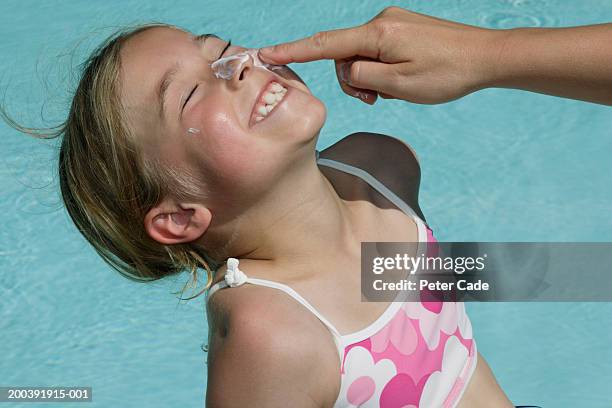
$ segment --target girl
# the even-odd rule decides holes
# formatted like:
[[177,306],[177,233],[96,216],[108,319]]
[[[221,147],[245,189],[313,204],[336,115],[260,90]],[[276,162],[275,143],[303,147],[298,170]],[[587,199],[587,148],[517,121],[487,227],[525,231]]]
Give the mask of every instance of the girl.
[[121,31],[102,43],[87,60],[66,121],[55,133],[43,134],[19,126],[3,112],[5,119],[17,129],[41,137],[63,136],[59,157],[61,196],[75,225],[107,263],[131,280],[151,281],[189,270],[195,282],[197,267],[207,270],[209,345],[207,407],[512,407],[478,350],[462,302],[362,302],[357,298],[360,291],[360,246],[362,241],[435,241],[418,205],[419,165],[410,147],[390,136],[367,133],[351,134],[320,153],[314,149],[326,116],[326,108],[291,69],[266,70],[249,59],[227,80],[214,74],[211,62],[247,50],[213,35],[195,36],[174,26],[155,23]]

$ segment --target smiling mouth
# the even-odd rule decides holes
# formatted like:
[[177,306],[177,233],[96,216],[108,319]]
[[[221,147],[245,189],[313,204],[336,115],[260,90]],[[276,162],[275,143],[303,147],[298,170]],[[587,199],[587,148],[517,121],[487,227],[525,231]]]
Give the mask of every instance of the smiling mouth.
[[264,120],[270,115],[285,97],[288,91],[288,89],[277,81],[272,79],[261,91],[257,99],[251,114],[250,127]]

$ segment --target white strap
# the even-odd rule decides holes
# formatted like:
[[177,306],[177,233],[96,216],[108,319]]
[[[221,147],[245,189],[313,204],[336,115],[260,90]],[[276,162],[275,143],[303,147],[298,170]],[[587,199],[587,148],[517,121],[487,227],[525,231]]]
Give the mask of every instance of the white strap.
[[227,262],[228,268],[223,281],[219,282],[211,287],[208,292],[207,298],[210,298],[213,293],[222,288],[227,287],[236,287],[248,282],[249,283],[278,289],[283,291],[294,298],[314,314],[336,334],[340,337],[340,334],[336,328],[304,298],[298,293],[290,287],[281,283],[257,278],[251,278],[238,268],[239,260],[235,258],[229,258]]
[[248,281],[249,279],[245,273],[238,268],[239,260],[235,258],[228,258],[227,263],[228,267],[224,277],[224,281],[219,282],[211,287],[208,291],[206,297],[207,302],[213,293],[222,288],[227,287],[236,287],[241,285]]
[[340,358],[341,363],[344,356],[344,347],[341,340],[341,335],[334,325],[325,318],[320,312],[298,293],[289,286],[279,283],[267,280],[255,278],[248,278],[247,282],[278,289],[283,291],[296,300],[313,313],[321,322],[325,324],[332,333]]
[[325,324],[332,333],[339,354],[341,363],[344,356],[344,347],[341,340],[341,335],[334,325],[325,318],[320,312],[298,293],[289,286],[279,283],[267,280],[249,277],[242,271],[238,268],[239,260],[235,258],[228,258],[227,263],[228,267],[223,281],[217,283],[207,290],[206,301],[218,290],[227,287],[235,287],[243,285],[245,283],[249,283],[278,289],[288,294],[313,313],[321,322]]
[[364,170],[344,163],[328,159],[320,158],[317,163],[343,171],[354,175],[360,178],[366,182],[390,201],[414,219],[420,219],[410,206],[409,206],[399,197],[370,174]]

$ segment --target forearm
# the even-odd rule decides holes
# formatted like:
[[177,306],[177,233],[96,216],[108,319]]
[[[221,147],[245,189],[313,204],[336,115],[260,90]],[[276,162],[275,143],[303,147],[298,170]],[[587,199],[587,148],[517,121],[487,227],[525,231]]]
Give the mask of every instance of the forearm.
[[612,105],[612,23],[587,26],[562,28],[522,28],[506,30],[495,30],[487,52],[488,74],[484,81],[483,87],[514,88],[603,104]]

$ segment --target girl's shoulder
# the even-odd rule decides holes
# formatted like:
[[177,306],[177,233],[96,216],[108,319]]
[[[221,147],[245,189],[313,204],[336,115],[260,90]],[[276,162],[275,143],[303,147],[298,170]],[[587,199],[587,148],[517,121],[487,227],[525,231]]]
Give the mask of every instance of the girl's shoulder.
[[[224,288],[216,292],[206,302],[206,312],[209,331],[215,335],[226,337],[232,330],[235,332],[240,331],[243,326],[252,324],[256,321],[258,326],[262,326],[262,318],[266,323],[267,327],[273,327],[279,330],[292,330],[301,334],[312,341],[319,341],[329,335],[327,329],[314,314],[286,293],[276,288],[246,283],[236,287]],[[256,262],[252,263],[241,260],[241,269],[251,278],[265,279],[271,272],[263,269],[268,267],[259,266]],[[227,264],[223,264],[215,273],[211,286],[223,280],[227,269]],[[274,280],[278,283],[288,284],[287,283]]]
[[[252,403],[257,396],[254,406],[270,406],[274,398],[300,399],[305,388],[313,398],[328,406],[332,404],[340,386],[337,373],[340,362],[333,339],[325,326],[305,308],[282,292],[275,289],[256,285],[244,284],[239,287],[225,288],[216,292],[207,305],[209,332],[209,347],[207,359],[208,379],[207,388],[211,393],[207,398],[208,406],[219,406],[227,404],[243,407],[247,399]],[[273,394],[253,393],[253,388],[272,390]],[[280,391],[274,388],[274,382],[289,384]],[[230,383],[234,384],[229,395],[225,386]]]
[[[340,363],[337,350],[331,333],[318,318],[301,304],[284,292],[277,289],[258,285],[244,284],[237,287],[225,288],[216,292],[206,304],[207,319],[209,332],[208,371],[209,385],[238,381],[239,376],[245,376],[242,383],[252,385],[260,372],[270,370],[271,380],[281,378],[293,383],[312,383],[312,393],[325,402],[325,406],[331,405],[339,391],[339,378],[337,372]],[[256,266],[245,266],[245,270],[249,270],[249,277],[259,277],[264,273]],[[214,282],[220,281],[227,270],[227,264],[217,270]],[[259,369],[245,374],[245,367],[256,367]],[[242,390],[247,394],[253,390]]]
[[369,173],[408,204],[424,221],[425,219],[419,205],[419,192],[421,173],[419,160],[413,148],[405,142],[397,138],[384,134],[369,132],[357,132],[348,135],[319,153],[320,157],[337,161],[357,167]]

